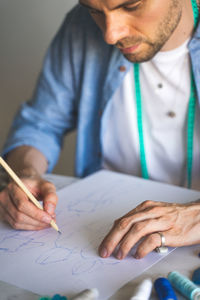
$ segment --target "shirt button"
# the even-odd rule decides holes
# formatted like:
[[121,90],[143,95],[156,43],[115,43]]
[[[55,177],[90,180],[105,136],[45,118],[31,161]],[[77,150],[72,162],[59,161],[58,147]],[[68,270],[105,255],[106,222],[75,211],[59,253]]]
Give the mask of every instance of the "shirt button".
[[120,66],[119,69],[120,72],[125,72],[126,71],[126,67],[124,66]]
[[171,118],[172,118],[176,117],[176,113],[172,111],[168,111],[170,112],[167,112],[167,116]]

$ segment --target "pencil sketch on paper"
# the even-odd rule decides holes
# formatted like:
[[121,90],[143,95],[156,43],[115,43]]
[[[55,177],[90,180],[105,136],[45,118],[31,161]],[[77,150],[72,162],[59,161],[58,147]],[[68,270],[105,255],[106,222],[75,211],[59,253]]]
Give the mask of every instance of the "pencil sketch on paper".
[[0,239],[0,253],[14,253],[18,252],[22,250],[26,250],[33,249],[35,248],[44,246],[44,243],[35,241],[33,238],[24,237],[23,234],[22,234],[18,232],[14,232],[12,233],[6,234],[2,237]]
[[[112,256],[107,259],[102,259],[98,254],[98,247],[101,241],[112,226],[114,219],[119,218],[148,197],[154,198],[155,192],[161,199],[165,194],[165,200],[171,199],[172,193],[178,200],[182,201],[195,198],[198,194],[184,191],[163,185],[145,182],[131,177],[102,171],[75,184],[58,192],[59,200],[56,212],[58,225],[63,235],[58,235],[55,230],[49,229],[37,232],[31,232],[11,230],[2,224],[0,231],[0,261],[1,269],[7,272],[0,272],[0,279],[15,285],[32,291],[41,295],[59,293],[69,295],[79,291],[89,286],[98,288],[101,294],[101,300],[108,299],[111,294],[117,289],[128,281],[137,276],[157,261],[161,259],[157,253],[152,252],[147,257],[140,261],[133,259],[132,255],[135,250],[134,247],[128,257],[122,261],[117,260]],[[29,274],[34,279],[30,280]]]
[[[97,196],[95,191],[88,194],[88,196],[83,198],[78,195],[73,199],[66,202],[65,211],[57,209],[57,217],[62,219],[61,225],[59,226],[63,233],[62,235],[54,235],[54,239],[48,229],[41,232],[10,231],[0,238],[0,254],[7,253],[13,254],[19,252],[40,248],[37,251],[37,256],[34,260],[35,264],[45,267],[55,264],[66,262],[73,262],[71,265],[71,274],[74,276],[78,276],[82,274],[95,271],[110,265],[116,265],[120,263],[114,259],[110,260],[105,260],[99,257],[97,253],[97,250],[100,239],[103,239],[105,233],[111,224],[102,224],[95,220],[84,222],[83,227],[76,227],[72,230],[70,224],[75,223],[76,218],[80,219],[80,216],[92,216],[98,209],[105,209],[112,204],[112,199],[111,194],[113,188],[117,186],[114,182],[112,186],[104,190]],[[68,218],[62,218],[63,212]],[[98,239],[96,236],[97,231],[98,233]],[[102,232],[101,237],[100,237],[99,233]]]
[[112,260],[108,260],[110,259],[105,260],[99,257],[89,257],[87,254],[87,250],[85,254],[83,249],[81,249],[80,253],[80,257],[73,266],[72,271],[72,275],[79,275],[85,273],[90,273],[94,271],[100,271],[100,269],[106,266],[111,266],[117,265],[121,262]]
[[[99,270],[105,266],[112,265],[116,265],[120,262],[112,260],[104,260],[97,255],[97,251],[95,249],[98,245],[98,240],[90,241],[86,244],[84,248],[78,247],[76,245],[76,241],[85,235],[85,228],[77,232],[70,232],[64,236],[56,235],[55,241],[51,241],[50,246],[48,241],[48,248],[44,240],[48,236],[43,233],[25,232],[21,232],[15,231],[12,233],[5,234],[0,241],[0,255],[4,253],[8,253],[12,254],[22,251],[26,250],[31,250],[35,248],[41,248],[36,252],[39,254],[35,260],[35,263],[44,267],[53,264],[57,264],[62,262],[70,261],[74,261],[71,267],[71,273],[74,277],[82,274]],[[83,244],[87,242],[83,239]],[[91,227],[92,223],[87,226]],[[102,225],[101,229],[104,227]]]
[[84,198],[79,195],[75,198],[67,203],[67,208],[69,213],[73,213],[79,216],[83,214],[91,214],[97,211],[99,208],[108,206],[112,204],[113,200],[112,193],[113,195],[113,190],[116,190],[119,185],[119,182],[115,182],[112,186],[106,187],[97,195],[96,191],[90,192],[88,193],[87,198]]
[[[48,250],[46,250],[34,261],[38,264],[45,266],[61,262],[73,262],[71,265],[71,273],[74,277],[80,275],[84,273],[88,273],[99,270],[107,266],[116,265],[120,263],[120,262],[113,259],[109,259],[105,260],[101,258],[97,255],[97,251],[99,240],[96,236],[97,225],[93,222],[76,231],[73,232],[69,230],[68,234],[62,235],[58,235],[53,244],[53,247]],[[106,225],[102,225],[97,228],[100,230],[104,230]],[[78,240],[82,240],[81,247],[76,245]],[[90,227],[90,237],[87,241],[88,231]],[[65,226],[68,224],[65,224],[64,228],[69,228],[69,226]],[[103,239],[103,233],[102,236]]]

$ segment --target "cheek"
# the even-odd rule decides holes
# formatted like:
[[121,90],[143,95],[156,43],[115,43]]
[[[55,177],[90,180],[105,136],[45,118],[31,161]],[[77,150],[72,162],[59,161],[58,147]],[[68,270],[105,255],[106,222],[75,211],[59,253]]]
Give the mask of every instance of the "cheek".
[[149,17],[137,18],[129,16],[129,18],[127,18],[126,26],[128,30],[129,34],[129,36],[136,36],[149,37],[153,37],[156,30],[156,28],[158,25],[154,18]]
[[128,13],[126,14],[126,18],[130,27],[132,32],[137,31],[141,33],[146,36],[153,37],[155,33],[159,28],[160,24],[162,23],[166,16],[166,12],[170,11],[169,10],[169,1],[151,0],[149,0],[148,4],[144,5],[146,6],[136,12]]

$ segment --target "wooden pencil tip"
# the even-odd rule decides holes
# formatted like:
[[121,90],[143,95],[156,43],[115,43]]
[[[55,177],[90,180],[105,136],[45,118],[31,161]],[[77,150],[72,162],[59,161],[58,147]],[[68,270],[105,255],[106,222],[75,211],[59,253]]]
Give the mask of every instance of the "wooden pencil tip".
[[59,234],[62,234],[61,231],[58,231]]

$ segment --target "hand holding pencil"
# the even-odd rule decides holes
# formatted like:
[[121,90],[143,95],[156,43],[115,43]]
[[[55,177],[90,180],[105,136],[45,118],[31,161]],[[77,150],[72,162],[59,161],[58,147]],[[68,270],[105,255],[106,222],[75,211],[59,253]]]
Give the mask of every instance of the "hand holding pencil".
[[[3,219],[10,224],[13,228],[17,229],[30,230],[40,230],[51,226],[58,231],[58,228],[55,222],[55,213],[54,213],[57,201],[57,198],[55,186],[51,183],[45,180],[39,176],[28,178],[24,178],[23,181],[19,178],[0,156],[0,163],[9,175],[13,180],[0,194],[0,214]],[[43,209],[40,203],[39,203],[37,199],[43,199]]]

